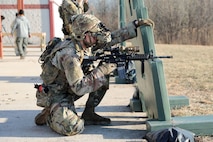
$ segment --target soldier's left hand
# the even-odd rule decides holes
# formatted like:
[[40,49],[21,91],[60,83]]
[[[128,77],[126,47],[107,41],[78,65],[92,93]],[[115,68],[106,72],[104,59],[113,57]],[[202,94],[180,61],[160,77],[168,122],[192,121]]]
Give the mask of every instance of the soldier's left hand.
[[139,20],[135,20],[134,23],[136,27],[145,26],[151,26],[154,30],[154,22],[150,19],[137,19]]

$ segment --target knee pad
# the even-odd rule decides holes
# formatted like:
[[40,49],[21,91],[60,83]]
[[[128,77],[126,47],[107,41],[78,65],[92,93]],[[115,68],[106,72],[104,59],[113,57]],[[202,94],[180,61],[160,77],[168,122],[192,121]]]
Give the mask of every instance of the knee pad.
[[68,107],[56,106],[54,107],[56,108],[51,109],[51,114],[48,119],[48,124],[51,129],[58,133],[62,135],[66,135],[68,136],[75,135],[82,132],[84,129],[84,121],[79,118],[72,110],[68,109]]

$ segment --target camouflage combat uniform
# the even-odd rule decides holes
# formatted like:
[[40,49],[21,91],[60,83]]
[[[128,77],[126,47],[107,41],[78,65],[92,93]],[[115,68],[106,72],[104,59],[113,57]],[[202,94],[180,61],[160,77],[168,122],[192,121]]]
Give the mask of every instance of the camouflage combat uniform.
[[[103,74],[99,68],[96,68],[91,71],[92,72],[86,73],[82,70],[82,61],[81,63],[82,55],[82,48],[77,40],[73,39],[68,39],[58,43],[54,48],[49,59],[46,64],[47,69],[45,69],[45,65],[42,66],[43,71],[41,75],[44,84],[43,86],[48,88],[47,98],[42,107],[46,107],[50,108],[50,113],[47,120],[48,125],[55,131],[61,134],[66,135],[73,135],[79,133],[83,130],[84,126],[84,122],[77,115],[74,105],[74,101],[82,96],[87,93],[91,93],[87,103],[86,107],[93,107],[93,108],[99,104],[105,93],[108,88],[109,84],[108,78]],[[110,46],[121,42],[127,39],[137,36],[134,24],[131,23],[128,27],[122,29],[114,32],[112,32],[112,42],[109,43]],[[39,94],[39,92],[36,93]]]
[[[82,132],[84,128],[84,121],[89,122],[92,112],[94,115],[94,108],[100,103],[106,92],[109,87],[109,75],[104,74],[100,68],[101,67],[94,68],[93,64],[85,62],[83,59],[84,54],[86,55],[90,54],[91,56],[90,50],[86,51],[82,49],[81,45],[78,39],[72,37],[63,41],[59,40],[55,38],[49,42],[47,47],[54,47],[52,51],[48,53],[47,57],[41,55],[43,63],[41,76],[43,83],[38,89],[36,94],[38,106],[44,107],[43,111],[35,117],[35,123],[38,125],[42,125],[47,123],[53,130],[60,134],[65,135],[74,135]],[[112,39],[110,43],[99,43],[92,49],[99,49],[105,47],[110,47],[116,44],[137,36],[136,30],[137,26],[132,22],[126,27],[122,29],[115,31],[110,34]],[[77,114],[76,109],[75,111],[74,101],[78,99],[86,93],[89,93],[89,97],[86,103],[86,106],[81,118]],[[69,21],[65,21],[64,26],[65,32],[64,34],[69,36],[73,34],[73,27],[76,27]],[[100,117],[96,117],[99,115],[95,115],[96,118],[91,120],[93,125],[97,119],[97,124],[100,124],[98,119],[108,122],[111,120],[106,118]],[[67,6],[73,6],[71,2],[76,0],[64,0],[62,5],[66,7]],[[63,10],[63,7],[59,8],[59,12]],[[83,26],[80,26],[80,32],[83,28]],[[68,13],[68,15],[72,16],[72,14]],[[68,17],[64,19],[72,19]],[[45,115],[44,117],[40,117],[41,115]],[[65,13],[62,17],[67,15]],[[64,8],[68,11],[69,9]],[[45,51],[43,54],[46,55]]]

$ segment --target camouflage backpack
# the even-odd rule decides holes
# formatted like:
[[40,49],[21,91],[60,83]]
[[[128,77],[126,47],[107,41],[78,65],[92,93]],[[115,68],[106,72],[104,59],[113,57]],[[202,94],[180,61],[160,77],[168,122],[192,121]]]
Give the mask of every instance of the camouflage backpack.
[[57,77],[58,73],[59,70],[54,66],[52,65],[51,60],[51,59],[56,51],[61,50],[59,49],[63,49],[59,47],[61,46],[55,46],[58,44],[62,42],[63,41],[59,38],[56,37],[54,38],[48,42],[48,45],[47,45],[45,50],[41,55],[39,58],[39,63],[41,63],[42,72],[40,76],[42,78],[43,82],[44,83],[39,85],[37,84],[33,87],[37,89],[36,94],[37,102],[37,106],[44,107],[45,107],[49,106],[50,102],[49,100],[48,89],[47,85],[53,82],[56,77]]
[[42,71],[41,75],[40,75],[45,85],[50,84],[52,83],[58,74],[58,70],[53,64],[52,66],[51,59],[55,54],[57,51],[65,47],[56,46],[56,45],[61,43],[62,42],[61,38],[58,38],[56,37],[54,38],[48,42],[48,45],[47,45],[45,50],[41,55],[39,59],[39,61],[42,65],[41,64]]

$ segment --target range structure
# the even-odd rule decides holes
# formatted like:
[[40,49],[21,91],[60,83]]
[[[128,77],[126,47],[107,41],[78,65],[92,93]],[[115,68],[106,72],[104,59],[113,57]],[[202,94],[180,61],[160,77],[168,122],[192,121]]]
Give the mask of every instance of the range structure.
[[[142,111],[147,112],[148,119],[146,123],[147,131],[152,131],[166,128],[174,126],[194,132],[197,135],[213,135],[213,115],[204,116],[193,116],[175,117],[171,117],[171,108],[178,106],[189,105],[189,101],[187,97],[183,96],[168,96],[165,80],[164,74],[163,63],[159,58],[151,60],[145,60],[142,66],[141,62],[135,61],[136,69],[137,87],[137,91],[133,97],[130,101],[130,106],[133,111]],[[145,5],[143,0],[120,0],[120,26],[123,27],[127,23],[132,20],[140,18],[145,19],[149,18],[148,15],[148,11]],[[151,51],[154,56],[156,56],[155,48],[155,44],[152,27],[145,26],[138,29],[138,34],[137,38],[131,39],[132,46],[136,46],[140,47],[140,54],[149,54]],[[123,42],[122,45],[126,45]],[[154,21],[156,19],[151,19]]]

